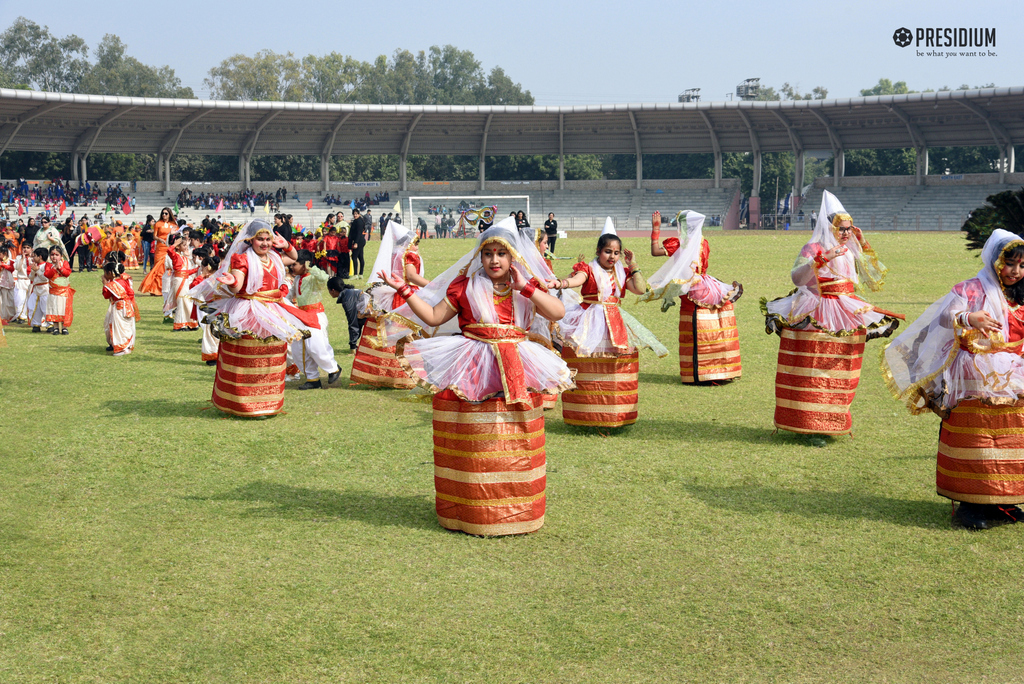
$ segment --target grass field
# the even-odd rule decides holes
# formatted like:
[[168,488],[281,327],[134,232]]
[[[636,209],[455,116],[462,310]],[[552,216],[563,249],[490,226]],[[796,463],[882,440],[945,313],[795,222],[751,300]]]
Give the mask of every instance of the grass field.
[[[72,336],[33,335],[24,327],[7,328],[9,347],[0,351],[0,482],[0,682],[909,682],[1024,681],[1019,645],[1024,609],[1020,575],[1024,530],[1010,526],[976,534],[950,528],[950,504],[933,493],[938,419],[910,416],[885,391],[878,369],[879,340],[869,343],[854,413],[854,438],[828,439],[820,448],[804,437],[771,431],[777,338],[765,335],[757,300],[789,292],[788,270],[807,233],[716,233],[711,234],[711,275],[743,282],[746,293],[738,305],[744,377],[723,387],[682,387],[677,374],[677,309],[663,315],[653,304],[629,307],[673,352],[662,360],[642,353],[639,423],[609,438],[564,426],[558,409],[547,414],[548,501],[545,527],[529,536],[480,540],[440,529],[433,511],[430,405],[401,401],[402,392],[351,387],[286,394],[286,414],[262,422],[226,419],[209,405],[214,370],[200,363],[198,334],[174,334],[161,322],[159,298],[143,298],[136,353],[119,359],[105,354],[99,275],[75,275],[76,317]],[[980,265],[957,234],[877,234],[870,238],[891,272],[886,289],[871,301],[914,318]],[[467,250],[467,241],[429,241],[422,246],[429,277]],[[328,305],[332,339],[346,375],[352,366],[341,307]],[[594,239],[559,240],[560,255],[592,254]],[[646,255],[647,239],[627,239],[648,275],[661,263]]]

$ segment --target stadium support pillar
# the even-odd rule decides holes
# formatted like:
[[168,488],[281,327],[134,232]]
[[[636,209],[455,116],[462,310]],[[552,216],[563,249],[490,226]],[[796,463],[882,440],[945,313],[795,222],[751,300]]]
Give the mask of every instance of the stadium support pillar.
[[564,114],[560,113],[559,116],[559,189],[564,190],[565,175],[564,156]]
[[164,182],[164,192],[170,192],[171,188],[171,169],[170,162],[171,158],[168,154],[164,159],[164,172],[163,176]]
[[1007,173],[1015,173],[1015,149],[1012,143],[1006,146],[1007,153],[1006,151],[1007,162],[1006,166],[1007,170]]
[[407,159],[406,155],[401,155],[399,162],[400,188],[403,192],[408,190],[407,185]]
[[718,149],[714,154],[714,188],[719,189],[721,185],[723,170],[723,153]]
[[72,181],[79,181],[79,155],[73,152],[71,161],[72,177]]
[[81,172],[80,181],[83,185],[88,181],[87,170],[87,155],[81,155],[80,158],[81,168]]
[[762,169],[762,156],[759,150],[753,153],[753,172],[751,196],[752,198],[759,197],[760,192]]
[[790,206],[790,212],[794,217],[798,213],[802,189],[804,184],[805,156],[803,149],[800,149],[794,153],[795,158],[793,186],[792,191],[792,200]]
[[321,156],[321,178],[323,185],[323,190],[324,194],[328,194],[330,189],[330,160],[331,158],[329,154],[325,154]]
[[925,184],[924,178],[928,175],[928,149],[919,147],[915,149],[916,155],[916,185],[920,186]]
[[485,162],[485,158],[482,154],[479,159],[479,188],[481,192],[485,191],[485,169],[486,165]]
[[642,189],[643,171],[643,154],[637,154],[636,157],[637,161],[636,168],[636,189]]
[[841,180],[845,173],[845,156],[843,148],[840,148],[834,151],[834,187],[839,188],[841,185]]
[[248,188],[250,184],[250,157],[243,155],[239,155],[239,180],[243,190]]
[[156,158],[156,162],[157,180],[164,186],[164,173],[165,169],[164,160],[164,156],[162,153],[158,153]]

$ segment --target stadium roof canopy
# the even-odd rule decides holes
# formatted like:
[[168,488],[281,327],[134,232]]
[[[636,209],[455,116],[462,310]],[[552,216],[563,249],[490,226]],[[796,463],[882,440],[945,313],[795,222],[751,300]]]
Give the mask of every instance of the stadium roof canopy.
[[166,160],[173,154],[239,155],[244,161],[255,155],[400,155],[403,163],[409,154],[482,155],[548,154],[557,155],[618,153],[663,154],[721,153],[829,150],[837,154],[849,149],[966,146],[997,146],[1008,161],[1015,143],[1024,143],[1024,86],[823,100],[622,104],[555,107],[325,104],[292,102],[227,101],[118,97],[0,89],[0,150],[64,152],[83,159],[91,153],[156,153]]

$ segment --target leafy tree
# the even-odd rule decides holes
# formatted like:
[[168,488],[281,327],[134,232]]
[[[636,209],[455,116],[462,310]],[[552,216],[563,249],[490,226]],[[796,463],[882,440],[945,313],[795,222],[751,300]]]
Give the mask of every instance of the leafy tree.
[[150,67],[125,54],[127,47],[116,35],[106,34],[95,52],[97,61],[84,76],[79,86],[78,92],[105,95],[149,97],[194,98],[195,95],[191,88],[182,86],[181,81],[170,67]]
[[210,90],[211,96],[216,99],[235,100],[283,101],[306,101],[302,76],[302,62],[294,57],[293,53],[279,54],[269,50],[262,50],[251,57],[237,54],[222,61],[220,65],[211,69],[204,83]]
[[878,82],[874,87],[867,89],[862,89],[860,92],[862,96],[870,96],[908,94],[916,91],[909,90],[905,81],[898,81],[894,84],[890,79],[880,78]]
[[76,92],[79,84],[89,67],[87,46],[84,40],[74,34],[58,39],[50,33],[48,27],[43,27],[23,17],[19,17],[0,37],[0,61],[12,82],[29,85],[32,89],[54,92]]
[[308,55],[302,59],[302,90],[310,101],[324,103],[344,103],[354,101],[358,94],[358,90],[366,76],[369,65],[347,56],[333,52],[322,57]]

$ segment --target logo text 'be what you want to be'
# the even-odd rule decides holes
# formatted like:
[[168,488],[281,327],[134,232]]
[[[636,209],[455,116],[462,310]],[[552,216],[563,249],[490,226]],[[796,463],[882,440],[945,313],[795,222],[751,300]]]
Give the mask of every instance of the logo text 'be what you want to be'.
[[929,50],[916,50],[916,56],[939,57],[947,58],[956,57],[994,57],[998,54],[993,50],[987,49],[996,47],[996,28],[922,28],[910,29],[902,26],[893,33],[893,41],[898,47],[905,48],[913,44],[915,48],[933,48]]

